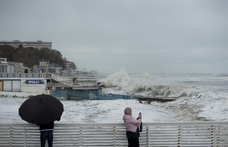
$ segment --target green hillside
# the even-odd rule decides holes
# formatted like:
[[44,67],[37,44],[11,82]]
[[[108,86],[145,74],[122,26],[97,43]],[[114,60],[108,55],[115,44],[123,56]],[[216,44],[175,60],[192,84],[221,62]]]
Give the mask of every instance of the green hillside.
[[49,61],[49,63],[54,63],[60,65],[64,70],[65,68],[65,66],[64,61],[62,55],[59,51],[52,49],[53,50],[46,48],[39,49],[33,48],[25,48],[21,45],[17,48],[7,45],[3,45],[5,46],[0,46],[0,58],[7,58],[7,61],[21,62],[22,63],[26,66],[31,68],[34,65],[39,65],[39,61],[42,60]]

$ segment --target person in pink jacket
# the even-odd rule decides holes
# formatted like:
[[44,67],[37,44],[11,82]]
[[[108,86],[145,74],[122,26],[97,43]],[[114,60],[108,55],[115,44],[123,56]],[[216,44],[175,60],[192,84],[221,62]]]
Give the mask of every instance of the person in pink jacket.
[[126,109],[125,107],[123,119],[125,127],[126,127],[126,134],[128,141],[128,147],[139,147],[139,136],[140,138],[139,129],[138,127],[141,123],[141,115],[138,116],[138,119],[134,119],[132,116],[132,109],[128,107]]

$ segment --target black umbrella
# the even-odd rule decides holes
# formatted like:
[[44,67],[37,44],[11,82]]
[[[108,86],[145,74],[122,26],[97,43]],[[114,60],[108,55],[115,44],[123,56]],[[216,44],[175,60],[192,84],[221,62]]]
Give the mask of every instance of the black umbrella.
[[47,95],[41,94],[43,95],[38,95],[30,98],[25,101],[21,106],[19,109],[19,115],[20,115],[22,119],[30,123],[39,124],[46,124],[56,120],[60,118],[64,110],[63,111],[63,106],[61,102],[57,99],[56,98],[49,95]]

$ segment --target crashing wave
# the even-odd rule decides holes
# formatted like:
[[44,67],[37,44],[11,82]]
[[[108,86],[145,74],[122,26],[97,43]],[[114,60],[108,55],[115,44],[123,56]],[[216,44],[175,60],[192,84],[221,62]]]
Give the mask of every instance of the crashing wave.
[[[107,77],[104,81],[106,85],[112,93],[123,94],[130,94],[139,95],[147,97],[174,97],[178,99],[176,101],[165,103],[153,102],[150,104],[159,107],[172,114],[176,116],[178,120],[183,121],[205,121],[209,120],[228,121],[227,113],[228,111],[227,107],[228,103],[228,98],[227,93],[220,84],[227,85],[226,79],[226,75],[220,75],[216,77],[205,75],[205,78],[201,75],[198,77],[194,75],[184,76],[173,75],[164,77],[161,76],[159,77],[144,73],[139,76],[135,76],[130,75],[124,71],[119,72],[114,74]],[[214,83],[211,82],[212,79]],[[220,85],[215,85],[219,83]],[[173,83],[171,82],[176,81]]]

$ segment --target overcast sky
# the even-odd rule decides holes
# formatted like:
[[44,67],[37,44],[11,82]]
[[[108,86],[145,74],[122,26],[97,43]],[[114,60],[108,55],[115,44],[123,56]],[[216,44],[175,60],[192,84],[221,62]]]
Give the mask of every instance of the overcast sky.
[[228,0],[60,0],[0,0],[0,40],[5,40],[10,41],[14,40],[27,41],[34,41],[41,40],[45,42],[52,42],[52,48],[60,51],[67,60],[74,62],[79,69],[88,71],[95,70],[106,73],[112,73],[117,72],[122,69],[129,73],[228,73]]

